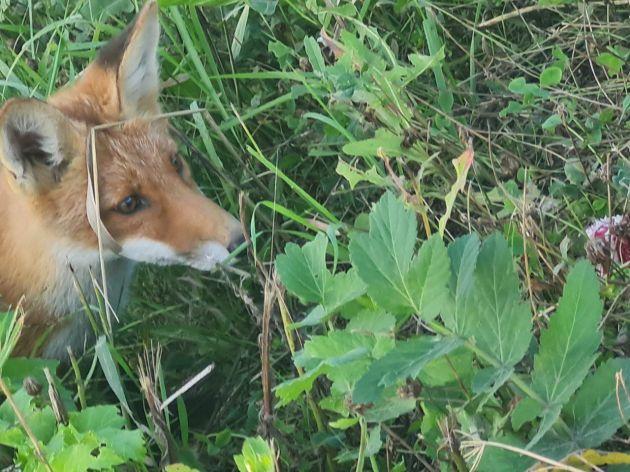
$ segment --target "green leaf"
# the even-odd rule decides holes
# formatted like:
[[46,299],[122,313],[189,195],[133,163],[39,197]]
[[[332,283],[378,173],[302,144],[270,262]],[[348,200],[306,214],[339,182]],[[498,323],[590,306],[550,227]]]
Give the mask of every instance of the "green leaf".
[[344,430],[349,428],[357,424],[360,418],[356,417],[351,417],[353,418],[341,418],[335,421],[329,422],[329,426],[336,429]]
[[556,66],[552,66],[544,69],[540,75],[539,80],[541,87],[548,87],[556,85],[562,80],[562,69]]
[[[364,457],[370,457],[378,453],[382,445],[381,434],[381,428],[380,424],[373,427],[370,431],[364,453]],[[356,460],[359,454],[358,451],[344,451],[337,456],[335,460],[341,463]]]
[[79,412],[72,412],[69,416],[69,421],[71,425],[75,427],[78,432],[82,433],[86,433],[90,431],[97,432],[103,429],[113,428],[120,429],[124,426],[125,422],[117,407],[113,405],[100,405],[87,408]]
[[505,117],[512,114],[517,114],[521,112],[525,109],[524,105],[522,103],[511,100],[507,103],[509,104],[499,112],[499,116],[501,117]]
[[[518,472],[527,470],[534,462],[531,458],[499,447],[486,446],[483,450],[483,455],[479,463],[478,470],[484,472],[507,471],[516,471]],[[523,449],[524,445],[522,440],[516,436],[512,435],[505,435],[491,438],[491,441],[517,447]]]
[[304,302],[315,302],[321,305],[314,308],[308,316],[300,322],[294,324],[293,327],[308,326],[320,323],[346,303],[365,293],[366,287],[354,269],[350,269],[347,273],[340,273],[333,276],[326,267],[326,252],[328,240],[323,233],[318,233],[315,239],[301,247],[291,243],[286,246],[284,254],[279,255],[276,259],[276,268],[283,283],[289,291],[296,295]]
[[368,287],[367,292],[379,305],[395,314],[406,314],[414,309],[414,302],[406,280],[409,270],[417,235],[417,225],[415,215],[400,203],[391,192],[387,192],[374,207],[369,216],[370,224],[369,234],[357,233],[352,235],[349,247],[351,262]]
[[513,429],[518,432],[522,425],[535,419],[542,413],[542,405],[535,400],[525,396],[516,406],[511,415],[511,421]]
[[352,398],[354,403],[370,403],[378,400],[384,388],[393,385],[402,380],[416,377],[427,363],[452,351],[464,343],[457,337],[443,338],[436,336],[423,336],[398,343],[395,348],[380,359],[373,362],[366,373],[360,378],[355,387]]
[[512,80],[508,85],[508,89],[512,92],[516,94],[522,95],[531,94],[535,94],[539,91],[539,87],[534,84],[528,84],[524,77],[519,77]]
[[98,435],[99,439],[103,440],[108,447],[115,453],[126,461],[143,462],[147,454],[142,433],[140,430],[125,430],[109,428],[98,431]]
[[322,233],[318,233],[313,241],[307,243],[300,247],[292,242],[286,245],[285,254],[276,256],[276,268],[285,287],[292,293],[300,298],[302,302],[310,302],[323,303],[327,287],[331,283],[332,276],[326,267],[326,259],[327,237]]
[[236,59],[240,54],[244,40],[248,19],[250,9],[249,5],[244,5],[243,9],[236,26],[232,42],[231,47],[232,56]]
[[349,155],[356,156],[367,157],[396,156],[402,154],[401,144],[403,139],[400,135],[395,134],[388,130],[380,128],[375,131],[375,137],[360,141],[353,141],[343,146],[343,152]]
[[450,289],[450,300],[442,315],[445,325],[456,334],[462,335],[470,331],[466,324],[471,320],[468,315],[469,305],[472,301],[474,290],[474,273],[480,248],[480,242],[477,233],[455,239],[447,248],[451,266]]
[[390,183],[387,178],[380,176],[375,166],[366,171],[362,171],[350,165],[343,160],[339,160],[336,168],[336,172],[348,181],[351,189],[354,189],[359,182],[365,181],[373,184],[379,187],[386,187],[390,185]]
[[443,386],[457,381],[467,385],[473,373],[473,357],[472,352],[464,348],[459,348],[449,354],[436,359],[430,362],[423,368],[417,378],[423,386],[436,387]]
[[442,310],[447,302],[449,294],[448,285],[450,277],[450,267],[448,255],[445,245],[439,235],[435,234],[422,244],[417,255],[412,262],[407,280],[407,284],[412,294],[414,311],[425,321],[429,321],[435,318]]
[[[609,360],[598,368],[595,373],[586,379],[571,402],[565,406],[564,415],[573,431],[572,436],[581,448],[587,448],[596,447],[611,438],[620,427],[627,423],[630,416],[630,395],[626,389],[630,388],[630,358],[618,358]],[[615,380],[617,372],[621,372],[620,381]]]
[[296,354],[295,359],[295,365],[302,367],[306,367],[322,360],[325,360],[332,364],[333,359],[337,364],[339,359],[358,349],[366,351],[371,349],[374,344],[374,338],[354,333],[347,332],[346,330],[336,330],[324,336],[312,336],[305,344],[303,350]]
[[248,0],[248,4],[250,5],[252,9],[261,14],[269,16],[274,14],[279,0]]
[[554,131],[557,126],[562,124],[562,120],[560,116],[557,114],[553,114],[546,119],[541,126],[543,130],[550,131]]
[[394,316],[381,310],[363,310],[353,317],[346,326],[346,330],[352,332],[366,334],[389,334],[393,333],[396,321]]
[[275,468],[274,463],[274,455],[273,451],[267,442],[260,436],[255,438],[249,438],[245,439],[242,449],[242,454],[234,456],[234,460],[238,468],[239,472],[274,472]]
[[477,345],[487,353],[492,355],[504,367],[514,366],[524,355],[529,345],[532,335],[531,329],[532,325],[529,306],[521,300],[519,280],[515,271],[511,251],[504,237],[500,233],[495,233],[483,242],[477,261],[475,273],[474,303],[469,306],[469,317],[464,334],[474,337]]
[[321,362],[318,367],[310,370],[296,378],[285,381],[275,387],[274,392],[279,401],[276,407],[280,407],[285,406],[298,398],[303,393],[310,391],[314,382],[317,377],[325,372],[325,364]]
[[323,76],[325,72],[325,62],[319,46],[315,38],[311,37],[304,37],[304,48],[310,63],[313,69],[313,71]]
[[369,217],[370,225],[369,234],[353,233],[349,247],[352,265],[357,268],[360,277],[366,282],[368,294],[381,306],[394,314],[405,315],[416,312],[426,320],[433,319],[441,309],[448,295],[447,283],[450,275],[447,252],[441,239],[435,234],[425,242],[415,258],[411,259],[417,236],[417,224],[414,214],[404,208],[403,204],[388,191],[375,206]]
[[412,411],[416,408],[417,399],[413,397],[409,397],[401,398],[395,388],[392,387],[384,391],[381,399],[377,400],[371,407],[366,410],[364,415],[366,420],[371,423],[379,423],[397,418]]
[[600,65],[606,68],[608,74],[613,76],[620,74],[625,63],[624,60],[608,52],[604,52],[597,57],[595,62]]
[[539,351],[534,359],[534,368],[532,374],[532,388],[546,402],[542,425],[530,444],[535,444],[553,424],[559,415],[561,406],[565,404],[583,381],[597,356],[596,352],[601,341],[601,334],[599,327],[603,305],[599,297],[599,282],[593,267],[585,260],[580,260],[570,272],[556,311],[550,318],[549,325],[541,334]]

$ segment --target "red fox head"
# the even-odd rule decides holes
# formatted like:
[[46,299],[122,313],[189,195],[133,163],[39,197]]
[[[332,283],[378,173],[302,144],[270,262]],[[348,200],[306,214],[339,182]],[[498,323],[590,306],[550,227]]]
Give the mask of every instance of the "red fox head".
[[177,153],[177,146],[170,134],[166,120],[148,119],[160,113],[158,97],[160,87],[157,48],[160,30],[157,4],[151,0],[122,34],[107,44],[74,84],[56,93],[45,102],[32,99],[12,99],[0,111],[0,131],[3,137],[0,143],[0,178],[6,179],[20,205],[42,222],[40,231],[72,245],[87,249],[97,249],[97,239],[86,215],[87,172],[86,167],[86,143],[90,127],[125,120],[125,124],[97,131],[95,140],[100,200],[100,216],[104,226],[121,248],[121,255],[133,260],[162,264],[183,263],[201,269],[208,269],[225,258],[242,239],[239,222],[203,195],[192,180],[189,168]]

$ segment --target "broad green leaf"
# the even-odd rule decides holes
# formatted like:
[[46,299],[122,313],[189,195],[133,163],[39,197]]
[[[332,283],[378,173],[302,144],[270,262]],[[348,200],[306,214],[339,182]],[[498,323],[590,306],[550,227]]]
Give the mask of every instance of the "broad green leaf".
[[251,7],[255,11],[264,15],[273,15],[276,9],[279,0],[248,0],[248,3]]
[[518,432],[522,425],[535,419],[542,413],[542,405],[537,401],[528,397],[524,397],[517,405],[514,409],[511,415],[511,423],[514,430]]
[[125,430],[119,429],[108,428],[98,431],[98,438],[103,441],[112,451],[126,461],[132,461],[142,463],[146,457],[147,452],[145,446],[142,432],[139,430]]
[[406,314],[414,310],[414,301],[406,280],[409,270],[417,235],[417,224],[415,216],[412,212],[404,208],[403,204],[388,191],[374,207],[369,216],[370,225],[369,234],[357,233],[352,235],[349,247],[351,262],[368,287],[367,292],[379,305],[395,314]]
[[350,269],[346,272],[341,272],[334,275],[331,282],[326,288],[322,302],[327,313],[332,313],[345,304],[364,294],[366,290],[366,286],[354,269]]
[[546,96],[546,92],[540,89],[538,85],[531,83],[527,83],[524,77],[519,77],[512,80],[508,85],[508,89],[512,92],[519,95]]
[[336,168],[336,172],[347,180],[352,190],[360,182],[365,181],[380,187],[386,187],[390,185],[390,183],[387,178],[380,176],[375,166],[371,167],[369,170],[365,171],[360,170],[350,165],[343,160],[339,160]]
[[388,334],[393,333],[396,321],[394,316],[381,310],[363,310],[351,319],[346,326],[346,330],[352,332],[364,334]]
[[100,405],[87,408],[79,412],[72,412],[69,416],[69,423],[74,426],[79,433],[85,433],[91,431],[98,433],[100,430],[109,428],[120,429],[124,426],[125,422],[117,407],[113,405]]
[[553,424],[559,415],[562,407],[581,384],[597,356],[596,352],[601,341],[601,334],[599,327],[603,305],[599,297],[599,282],[596,274],[589,262],[582,260],[576,264],[570,272],[556,311],[550,318],[549,325],[541,334],[539,351],[534,359],[534,368],[532,374],[532,387],[545,403],[542,424],[530,444],[534,444]]
[[327,237],[322,233],[318,233],[314,240],[305,244],[301,247],[293,243],[286,244],[285,253],[276,257],[276,268],[285,287],[304,302],[323,303],[327,287],[333,277],[326,267],[326,259]]
[[316,361],[335,359],[345,356],[359,348],[370,351],[374,344],[374,338],[355,333],[351,333],[344,330],[336,330],[324,336],[312,336],[305,344],[303,350],[296,354],[294,359],[297,366],[304,367],[311,365]]
[[473,356],[471,351],[462,347],[454,351],[449,354],[436,359],[430,362],[423,368],[417,378],[423,386],[436,387],[443,386],[455,382],[461,382],[464,384],[468,384],[473,373]]
[[494,357],[504,367],[514,366],[524,355],[532,338],[530,312],[528,304],[524,303],[521,298],[519,281],[515,270],[511,251],[504,237],[497,232],[485,240],[479,253],[475,272],[474,303],[470,304],[465,334],[474,337],[477,346]]
[[544,121],[541,126],[543,130],[550,131],[554,131],[557,126],[562,124],[562,121],[561,117],[557,114],[553,114]]
[[[615,358],[608,361],[600,366],[594,373],[586,379],[571,402],[566,405],[563,415],[573,431],[573,438],[579,444],[580,448],[596,447],[612,437],[615,432],[622,426],[628,423],[630,416],[630,358]],[[618,382],[616,376],[619,371],[620,373]]]
[[447,338],[436,336],[422,336],[398,343],[395,348],[379,359],[373,362],[367,371],[357,383],[353,392],[353,403],[369,403],[378,400],[384,388],[395,384],[404,379],[417,377],[424,366],[429,362],[451,352],[464,342],[460,339],[455,337]]
[[514,369],[488,367],[476,371],[472,381],[472,389],[474,394],[488,393],[493,394],[509,377],[512,373]]
[[276,407],[280,407],[285,406],[298,398],[303,393],[310,391],[316,378],[324,373],[326,367],[324,363],[320,363],[319,366],[308,371],[299,377],[285,381],[275,387],[274,392],[279,401]]
[[68,445],[52,457],[49,461],[51,466],[54,471],[72,472],[86,472],[89,470],[111,470],[114,466],[123,464],[124,460],[107,448],[98,448],[99,444],[86,444],[82,442],[74,445]]
[[562,80],[562,69],[556,66],[552,66],[544,69],[540,75],[539,82],[541,87],[548,87],[556,85]]
[[608,52],[604,52],[597,57],[595,61],[598,64],[606,68],[608,74],[612,75],[616,75],[620,74],[625,63],[624,60]]
[[[376,344],[374,338],[355,333],[351,333],[344,330],[330,332],[327,336],[313,336],[304,344],[304,349],[295,355],[294,360],[295,365],[307,369],[305,373],[297,378],[286,381],[277,386],[274,391],[279,400],[278,407],[284,406],[296,399],[303,393],[310,391],[316,378],[327,373],[333,382],[336,377],[340,377],[347,384],[354,381],[363,373],[365,366],[358,370],[356,361],[366,359]],[[354,363],[351,372],[344,371],[345,365]],[[353,374],[357,378],[352,378]]]
[[283,283],[289,291],[296,295],[304,302],[315,302],[321,304],[312,310],[306,318],[292,326],[294,327],[311,326],[322,322],[344,304],[365,293],[366,288],[364,283],[353,268],[345,273],[339,273],[334,276],[329,272],[326,266],[326,249],[329,241],[323,233],[318,233],[315,239],[301,247],[291,243],[286,246],[285,253],[280,255],[276,258],[276,268]]
[[364,294],[366,290],[365,284],[358,276],[354,269],[350,269],[345,273],[339,273],[334,276],[326,286],[322,303],[311,310],[307,316],[302,320],[291,325],[292,329],[306,326],[313,326],[321,323],[325,321],[341,307],[345,304]]
[[[530,458],[519,454],[499,447],[487,446],[483,450],[483,454],[477,470],[484,472],[510,471],[519,472],[523,472],[535,462]],[[522,440],[516,436],[511,435],[500,436],[491,438],[491,442],[499,443],[523,449],[526,448]]]
[[450,300],[442,314],[445,325],[456,334],[461,335],[468,333],[469,329],[467,325],[471,319],[468,315],[469,307],[473,299],[474,287],[474,273],[480,248],[480,243],[478,235],[474,233],[456,239],[448,247],[451,268],[450,287]]
[[456,178],[445,198],[446,209],[444,215],[440,218],[438,228],[440,235],[443,237],[447,222],[449,220],[456,197],[459,192],[464,190],[466,183],[466,178],[469,170],[473,163],[474,157],[474,150],[470,145],[460,156],[452,161],[454,167],[456,172]]
[[380,128],[376,130],[375,137],[360,141],[350,142],[343,146],[343,152],[353,156],[370,157],[395,156],[402,154],[401,144],[403,139],[400,135],[395,134],[388,130]]
[[450,267],[448,255],[445,245],[439,235],[435,234],[422,244],[417,255],[412,262],[407,280],[407,284],[412,295],[414,311],[418,313],[423,320],[428,321],[432,320],[441,312],[448,301],[449,292],[448,287],[450,276]]
[[248,438],[244,441],[241,455],[234,455],[234,460],[238,468],[239,472],[275,472],[274,459],[274,452],[266,441],[260,437]]
[[417,225],[415,215],[404,207],[389,191],[380,200],[369,215],[370,225],[369,233],[353,233],[349,247],[352,265],[357,268],[360,277],[366,282],[368,294],[382,307],[396,315],[407,315],[416,312],[425,320],[432,320],[443,307],[448,295],[447,285],[450,274],[447,252],[442,241],[436,234],[423,244],[416,257],[412,259],[417,233]]
[[416,408],[417,399],[413,397],[401,397],[398,393],[396,387],[391,387],[383,392],[382,398],[378,400],[367,409],[364,414],[365,420],[371,423],[375,422],[379,423],[397,418],[412,411]]

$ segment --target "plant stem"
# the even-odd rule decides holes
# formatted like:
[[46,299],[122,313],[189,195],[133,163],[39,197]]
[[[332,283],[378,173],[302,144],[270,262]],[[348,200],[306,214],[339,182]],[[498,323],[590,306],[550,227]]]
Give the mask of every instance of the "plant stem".
[[364,417],[362,415],[360,418],[360,435],[361,433],[359,452],[357,461],[356,472],[362,472],[364,467],[365,456],[367,444],[368,437],[367,428],[367,423]]

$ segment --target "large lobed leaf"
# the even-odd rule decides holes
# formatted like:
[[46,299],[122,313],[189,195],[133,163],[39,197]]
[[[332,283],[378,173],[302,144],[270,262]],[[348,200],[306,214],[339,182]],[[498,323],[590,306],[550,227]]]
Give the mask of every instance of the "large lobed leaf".
[[532,387],[544,402],[541,426],[530,444],[534,444],[553,424],[560,414],[561,408],[582,383],[597,356],[596,352],[601,341],[601,334],[598,326],[601,319],[603,305],[599,297],[599,283],[593,267],[583,259],[575,265],[569,274],[556,312],[551,316],[548,327],[541,333],[540,348],[534,360],[534,369],[532,373]]
[[305,303],[310,302],[319,303],[304,320],[294,325],[295,327],[315,325],[325,320],[341,306],[365,293],[366,286],[353,269],[333,275],[326,267],[326,251],[328,243],[326,236],[322,233],[318,233],[314,240],[300,247],[292,242],[286,245],[285,254],[278,255],[276,262],[276,268],[283,283],[290,292],[297,296]]
[[370,225],[369,233],[353,234],[349,248],[352,263],[367,286],[368,293],[380,306],[396,315],[407,315],[417,312],[424,320],[430,320],[436,316],[447,299],[448,293],[447,285],[450,274],[448,256],[442,240],[436,234],[424,243],[416,257],[412,259],[417,236],[417,225],[415,215],[410,211],[405,209],[401,202],[388,192],[380,200],[369,215]]
[[[475,270],[474,303],[465,304],[468,320],[463,320],[461,311],[451,322],[458,329],[464,330],[462,334],[474,337],[478,346],[486,352],[493,355],[502,367],[508,368],[513,366],[522,359],[529,345],[532,336],[530,311],[528,305],[521,300],[519,281],[514,266],[512,254],[504,237],[497,232],[485,240],[479,253]],[[467,259],[472,260],[475,252],[474,239],[461,243],[471,246],[462,254],[468,254]],[[466,278],[470,276],[464,272],[470,269],[459,269]]]
[[621,426],[628,423],[630,416],[630,358],[615,358],[608,361],[600,366],[595,373],[586,379],[571,402],[564,408],[564,414],[573,432],[573,438],[581,448],[597,447],[612,436]]
[[426,364],[447,354],[462,345],[463,341],[459,338],[454,337],[448,338],[442,338],[438,336],[423,336],[400,342],[397,346],[381,358],[373,362],[367,371],[357,383],[353,392],[353,403],[366,403],[375,402],[380,396],[385,387],[394,385],[398,382],[407,378],[415,378]]
[[479,236],[475,233],[455,239],[447,248],[451,266],[450,293],[448,308],[443,311],[442,318],[446,326],[456,334],[463,335],[471,330],[468,326],[471,319],[467,314],[473,301],[474,289],[474,274],[480,247]]

